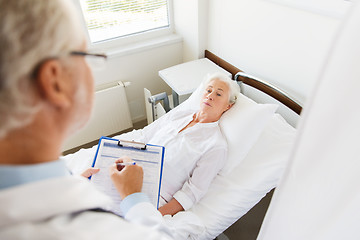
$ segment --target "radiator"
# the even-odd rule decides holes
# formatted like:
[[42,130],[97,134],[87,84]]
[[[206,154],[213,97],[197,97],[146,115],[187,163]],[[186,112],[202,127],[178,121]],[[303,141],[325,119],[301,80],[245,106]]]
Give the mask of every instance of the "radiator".
[[116,86],[101,90],[96,92],[93,111],[91,116],[86,126],[67,140],[64,145],[63,150],[64,151],[71,149],[98,139],[102,136],[108,136],[133,127],[125,91],[125,85],[120,81]]

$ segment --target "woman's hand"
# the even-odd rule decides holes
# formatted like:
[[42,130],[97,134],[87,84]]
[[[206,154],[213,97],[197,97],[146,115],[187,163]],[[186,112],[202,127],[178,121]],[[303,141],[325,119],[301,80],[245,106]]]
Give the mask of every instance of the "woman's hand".
[[158,209],[163,216],[165,215],[169,215],[173,216],[174,215],[180,211],[184,211],[184,209],[180,203],[174,198],[169,201],[169,202]]
[[99,172],[101,170],[98,168],[88,168],[88,169],[84,171],[81,175],[82,176],[86,178],[88,178],[93,175]]
[[127,157],[124,157],[119,159],[111,166],[109,170],[111,179],[113,182],[120,195],[121,199],[123,199],[129,195],[137,192],[141,192],[143,181],[143,170],[141,166],[135,165],[128,165],[122,168],[121,171],[118,170],[117,163],[130,162],[131,162],[131,159]]

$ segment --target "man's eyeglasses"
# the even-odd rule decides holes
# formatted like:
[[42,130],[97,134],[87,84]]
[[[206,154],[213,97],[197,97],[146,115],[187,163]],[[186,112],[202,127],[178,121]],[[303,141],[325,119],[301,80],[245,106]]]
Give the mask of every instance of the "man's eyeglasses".
[[[103,54],[99,54],[83,52],[81,51],[71,51],[69,54],[69,55],[74,56],[83,56],[87,62],[91,69],[95,70],[99,70],[103,69],[106,65],[107,55]],[[31,75],[32,78],[36,78],[37,75],[40,68],[46,61],[59,58],[60,57],[50,57],[43,60],[39,63],[38,63],[34,69],[34,70]]]
[[72,51],[71,50],[70,55],[77,56],[83,56],[91,68],[91,69],[95,70],[99,70],[104,68],[106,65],[107,55],[103,54],[87,53],[88,52],[76,51]]

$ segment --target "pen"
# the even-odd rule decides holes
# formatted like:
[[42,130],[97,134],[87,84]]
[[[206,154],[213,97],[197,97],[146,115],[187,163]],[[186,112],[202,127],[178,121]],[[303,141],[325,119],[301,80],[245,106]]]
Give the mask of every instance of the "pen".
[[117,166],[125,166],[134,165],[137,163],[135,162],[124,162],[122,163],[117,163]]
[[133,165],[136,165],[136,162],[125,162],[121,163],[116,163],[117,168],[120,172],[125,166]]

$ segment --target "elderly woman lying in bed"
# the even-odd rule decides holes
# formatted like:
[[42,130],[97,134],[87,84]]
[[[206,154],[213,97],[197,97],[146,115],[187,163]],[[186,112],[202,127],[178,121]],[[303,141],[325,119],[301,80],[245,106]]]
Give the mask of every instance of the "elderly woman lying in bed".
[[[212,181],[225,164],[227,157],[227,143],[219,127],[219,120],[223,114],[225,112],[232,107],[238,97],[240,90],[236,82],[222,74],[213,74],[206,78],[202,84],[204,87],[202,96],[200,102],[200,106],[192,106],[184,110],[179,110],[175,108],[173,114],[166,114],[155,122],[142,129],[120,135],[115,137],[119,139],[139,141],[147,143],[165,146],[165,153],[160,203],[159,211],[164,215],[173,215],[180,211],[189,209],[203,197],[207,191]],[[96,173],[89,168],[87,176]]]
[[[227,76],[220,74],[214,74],[207,78],[203,84],[205,88],[200,103],[200,109],[196,110],[177,111],[177,114],[167,114],[153,123],[141,130],[141,139],[135,139],[150,143],[165,146],[165,153],[160,205],[159,211],[164,215],[168,214],[173,215],[180,211],[189,209],[205,195],[213,179],[225,164],[227,151],[227,143],[220,130],[218,122],[224,112],[231,108],[235,102],[239,93],[239,86]],[[126,138],[128,134],[123,134],[120,138]]]

